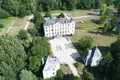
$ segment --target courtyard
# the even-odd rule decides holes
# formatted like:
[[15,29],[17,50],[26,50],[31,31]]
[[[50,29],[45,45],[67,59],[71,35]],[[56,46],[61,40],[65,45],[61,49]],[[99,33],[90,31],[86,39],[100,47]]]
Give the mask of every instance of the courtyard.
[[52,49],[52,50],[54,57],[58,57],[59,59],[61,64],[68,64],[68,65],[70,68],[72,72],[75,76],[78,76],[78,73],[74,65],[75,61],[76,63],[76,58],[80,57],[80,56],[77,50],[76,50],[69,37],[58,37],[60,38],[56,38],[49,41],[51,45]]

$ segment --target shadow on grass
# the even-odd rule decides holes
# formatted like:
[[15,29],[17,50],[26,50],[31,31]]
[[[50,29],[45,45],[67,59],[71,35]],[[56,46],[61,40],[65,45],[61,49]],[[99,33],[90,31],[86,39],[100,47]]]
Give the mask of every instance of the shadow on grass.
[[87,15],[94,16],[99,16],[99,14],[92,13],[88,13]]
[[100,24],[100,20],[98,19],[91,19],[91,22],[97,24],[101,25]]
[[113,31],[105,33],[101,31],[88,31],[88,33],[95,34],[96,35],[100,34],[101,35],[113,37],[117,34],[115,31]]
[[79,46],[78,42],[73,42],[74,47],[79,51],[80,49],[80,44]]

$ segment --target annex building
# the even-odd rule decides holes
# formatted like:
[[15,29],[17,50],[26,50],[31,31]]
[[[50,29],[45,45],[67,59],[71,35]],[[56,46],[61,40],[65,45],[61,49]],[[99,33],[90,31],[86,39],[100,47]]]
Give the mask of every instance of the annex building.
[[50,78],[56,76],[57,72],[60,68],[60,62],[58,58],[56,57],[53,58],[48,56],[49,57],[44,57],[42,60],[42,62],[44,66],[42,73],[43,73],[43,78],[45,79]]
[[102,59],[102,54],[98,48],[97,47],[96,45],[95,47],[94,47],[90,50],[89,50],[85,53],[84,54],[82,57],[84,62],[87,67],[88,65],[92,67],[98,66],[99,63]]

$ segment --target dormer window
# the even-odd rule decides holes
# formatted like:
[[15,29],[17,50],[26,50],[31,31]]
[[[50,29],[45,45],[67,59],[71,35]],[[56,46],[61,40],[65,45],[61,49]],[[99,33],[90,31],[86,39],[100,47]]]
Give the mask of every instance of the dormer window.
[[66,21],[63,22],[66,23]]

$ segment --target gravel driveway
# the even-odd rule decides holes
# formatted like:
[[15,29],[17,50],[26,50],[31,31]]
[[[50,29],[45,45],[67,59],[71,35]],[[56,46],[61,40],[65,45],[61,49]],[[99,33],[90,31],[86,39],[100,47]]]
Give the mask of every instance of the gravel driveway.
[[80,57],[80,56],[77,50],[76,50],[69,37],[63,38],[62,36],[61,38],[57,38],[50,40],[51,48],[52,46],[53,55],[59,58],[59,59],[62,65],[63,64],[68,64],[72,72],[75,76],[79,76],[77,71],[74,65],[73,65],[76,61],[75,62],[76,58]]

